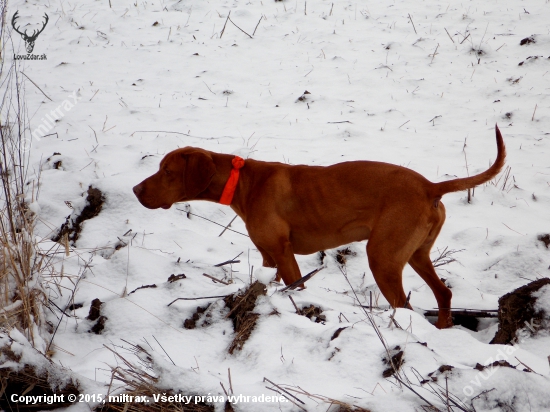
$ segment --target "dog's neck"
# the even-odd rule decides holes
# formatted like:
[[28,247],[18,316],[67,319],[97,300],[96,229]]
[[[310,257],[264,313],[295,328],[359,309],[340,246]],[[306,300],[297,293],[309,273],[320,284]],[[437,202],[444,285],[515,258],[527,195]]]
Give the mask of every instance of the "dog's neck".
[[[232,162],[234,155],[223,154],[211,152],[212,158],[216,167],[216,171],[207,189],[198,195],[196,199],[209,201],[219,203],[220,199],[233,167]],[[247,185],[245,184],[249,177],[247,176],[246,169],[246,159],[245,165],[240,171],[239,181],[233,197],[233,200],[230,206],[240,215],[241,215],[244,206],[241,200],[246,194],[244,192]]]

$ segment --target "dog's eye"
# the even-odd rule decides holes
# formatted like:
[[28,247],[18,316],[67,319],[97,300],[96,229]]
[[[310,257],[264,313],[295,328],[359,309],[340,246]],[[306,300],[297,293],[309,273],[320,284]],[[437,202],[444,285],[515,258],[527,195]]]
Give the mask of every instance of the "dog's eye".
[[167,175],[170,175],[171,173],[172,172],[166,169],[164,169],[164,173]]

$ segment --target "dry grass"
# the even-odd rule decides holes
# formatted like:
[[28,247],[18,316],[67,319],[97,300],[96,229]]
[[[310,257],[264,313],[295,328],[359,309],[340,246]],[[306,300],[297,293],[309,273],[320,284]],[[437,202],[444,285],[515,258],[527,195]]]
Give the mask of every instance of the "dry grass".
[[[103,405],[98,406],[95,410],[97,412],[214,412],[214,407],[203,402],[191,402],[187,404],[182,402],[172,401],[153,403],[153,394],[164,394],[168,396],[175,395],[174,391],[158,387],[158,379],[154,373],[154,362],[152,357],[145,349],[138,345],[130,344],[129,350],[135,354],[140,360],[142,367],[137,366],[129,361],[117,351],[105,346],[108,349],[112,351],[120,365],[112,368],[112,375],[111,382],[118,381],[123,383],[125,388],[124,394],[131,396],[133,400],[137,396],[143,397],[144,396],[150,399],[150,403],[120,402],[108,402]],[[118,391],[116,395],[121,395]]]
[[[10,404],[7,394],[45,395],[79,393],[71,372],[49,362],[52,327],[45,322],[44,310],[48,304],[47,294],[51,279],[55,279],[57,275],[53,263],[53,258],[57,251],[57,246],[44,251],[34,233],[37,216],[34,212],[39,189],[39,176],[29,176],[29,153],[32,143],[25,97],[25,80],[17,59],[9,64],[4,59],[0,59],[0,234],[0,359],[3,366],[0,370],[0,409],[10,410],[21,409],[17,404]],[[6,1],[0,5],[0,55],[6,55],[6,46],[10,40],[5,19],[7,18]],[[43,410],[57,408],[64,405],[47,403],[35,406]],[[15,342],[9,335],[17,336],[16,329],[25,337],[27,343],[19,336]]]
[[[27,174],[31,139],[24,96],[24,83],[17,60],[6,67],[6,61],[0,60],[0,81],[3,91],[0,97],[0,178],[2,185],[0,195],[0,326],[9,329],[17,327],[36,348],[41,340],[38,336],[43,329],[43,307],[47,299],[41,284],[41,274],[50,264],[47,254],[40,254],[34,235],[35,217],[31,205],[36,199],[38,188],[38,179],[28,180]],[[7,34],[2,23],[0,43],[4,47]],[[7,14],[2,9],[0,15],[4,20]]]
[[253,312],[256,300],[260,296],[266,294],[266,288],[264,284],[256,282],[243,292],[228,296],[224,299],[226,306],[231,310],[225,317],[232,319],[235,333],[235,336],[228,350],[231,355],[236,350],[241,350],[244,344],[250,336],[255,326],[259,315]]
[[[17,342],[9,337],[5,336],[7,331],[0,329],[0,333],[3,337],[0,346],[0,359],[4,365],[14,365],[10,367],[0,367],[0,410],[10,411],[15,410],[23,410],[19,404],[10,402],[10,394],[33,396],[45,395],[50,396],[55,394],[59,396],[63,394],[66,401],[68,394],[79,394],[78,383],[70,372],[54,364],[44,356],[36,357],[35,352],[28,343]],[[37,410],[50,410],[65,406],[69,406],[69,402],[55,402],[50,404],[43,402],[32,406]],[[32,358],[32,364],[28,363]]]

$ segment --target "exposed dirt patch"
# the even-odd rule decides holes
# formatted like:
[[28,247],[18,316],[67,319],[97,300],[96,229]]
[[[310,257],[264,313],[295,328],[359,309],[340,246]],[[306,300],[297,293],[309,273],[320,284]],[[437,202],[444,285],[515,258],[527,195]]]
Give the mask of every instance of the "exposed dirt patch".
[[[192,317],[185,320],[183,326],[186,329],[194,329],[197,325],[201,319],[201,317],[206,318],[210,318],[212,314],[208,313],[204,314],[210,306],[210,305],[204,307],[198,307]],[[206,326],[210,324],[209,319],[203,319],[200,325],[201,327]]]
[[525,325],[541,324],[543,319],[544,313],[536,312],[534,306],[537,298],[532,296],[533,292],[537,291],[543,286],[550,284],[550,278],[543,278],[530,283],[515,290],[503,296],[499,300],[499,313],[498,311],[499,327],[497,332],[490,344],[507,344],[517,339],[517,331],[524,330],[529,327]]
[[101,333],[105,327],[106,322],[108,319],[108,318],[104,316],[100,316],[97,321],[88,332],[92,332],[96,334],[101,334]]
[[170,283],[172,283],[181,279],[185,279],[186,277],[186,275],[182,273],[177,275],[171,274],[167,280]]
[[344,265],[345,265],[349,256],[356,256],[356,252],[353,251],[348,247],[345,248],[340,250],[337,250],[336,259],[339,264]]
[[454,367],[450,365],[441,365],[437,370],[429,373],[426,375],[431,379],[427,379],[420,382],[422,384],[424,384],[430,382],[437,382],[438,378],[438,375],[440,375],[448,371],[453,371],[451,370],[455,368]]
[[543,234],[545,235],[540,235],[536,238],[540,241],[543,242],[546,248],[549,248],[550,244],[550,234]]
[[342,328],[338,328],[333,334],[330,340],[332,341],[333,340],[337,338],[338,338],[342,331],[346,329],[348,327],[340,327]]
[[394,349],[390,350],[391,362],[386,356],[382,360],[385,364],[389,366],[388,368],[384,370],[382,374],[385,379],[391,376],[395,373],[395,369],[398,371],[404,362],[404,354],[403,350],[401,350],[400,346],[396,346]]
[[316,323],[319,323],[326,322],[326,316],[321,313],[323,312],[321,308],[313,305],[310,305],[310,306],[302,308],[300,311],[302,316],[304,316]]
[[84,306],[83,303],[73,303],[67,307],[67,310],[72,311],[82,308]]
[[476,366],[473,368],[480,371],[482,371],[488,368],[497,367],[495,366],[514,368],[515,370],[515,367],[506,361],[504,360],[497,360],[492,363],[493,364],[486,365],[482,365],[478,363],[477,362]]
[[[525,60],[518,63],[518,66],[521,66],[527,63],[530,63],[535,61],[539,59],[539,58],[542,59],[545,57],[543,56],[530,56],[525,59]],[[550,57],[549,58],[550,60]]]
[[57,235],[52,238],[53,241],[58,242],[62,240],[67,236],[68,240],[74,244],[78,238],[82,229],[81,226],[84,221],[91,219],[99,214],[102,208],[105,199],[102,193],[99,189],[90,186],[87,192],[86,205],[78,215],[74,214],[69,215],[66,219],[66,221],[61,227]]
[[99,318],[100,314],[100,309],[103,302],[97,298],[92,301],[87,319],[93,321]]
[[526,45],[532,44],[536,43],[536,41],[534,37],[532,35],[521,40],[520,43],[521,46]]
[[250,336],[256,324],[259,314],[253,312],[258,296],[266,295],[266,288],[264,284],[256,282],[242,292],[227,296],[224,299],[226,306],[230,310],[226,317],[232,320],[235,333],[236,334],[227,351],[231,354],[236,350],[241,350],[244,344]]
[[105,324],[108,319],[107,317],[101,315],[101,306],[103,303],[97,298],[92,301],[87,319],[92,321],[97,320],[97,321],[91,328],[88,332],[92,332],[96,334],[101,334],[105,326]]

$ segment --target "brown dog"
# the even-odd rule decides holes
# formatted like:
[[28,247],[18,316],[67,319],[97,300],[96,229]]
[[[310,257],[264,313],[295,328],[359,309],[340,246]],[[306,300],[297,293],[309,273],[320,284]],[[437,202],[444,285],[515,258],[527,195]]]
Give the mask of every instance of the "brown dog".
[[[495,177],[504,165],[505,148],[500,131],[496,126],[498,154],[494,163],[485,173],[434,184],[410,169],[386,163],[366,161],[345,162],[326,167],[282,164],[247,159],[242,167],[242,159],[191,147],[174,150],[166,155],[161,162],[159,171],[133,188],[138,199],[147,208],[170,208],[173,203],[194,200],[219,202],[223,191],[225,201],[244,221],[251,239],[262,255],[264,267],[277,267],[277,276],[288,285],[301,278],[300,270],[293,254],[309,254],[357,241],[368,240],[367,251],[370,268],[380,291],[393,307],[404,307],[406,299],[402,284],[402,271],[407,261],[433,291],[439,305],[439,315],[436,327],[443,328],[452,326],[450,310],[452,293],[439,278],[428,255],[445,220],[445,209],[440,200],[445,193],[465,190],[486,182]],[[231,181],[235,185],[234,195],[231,191]]]

